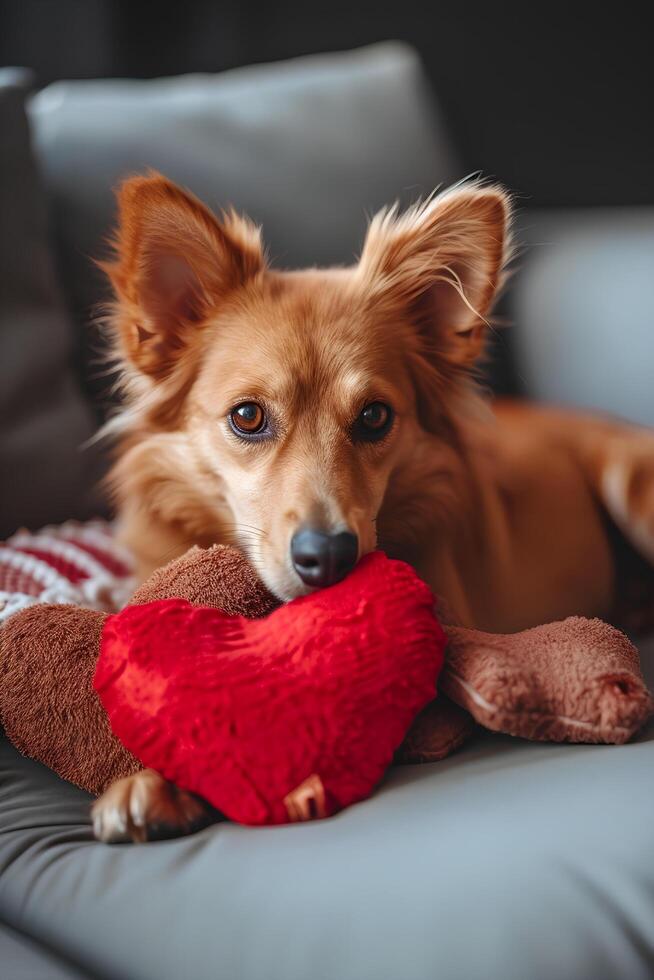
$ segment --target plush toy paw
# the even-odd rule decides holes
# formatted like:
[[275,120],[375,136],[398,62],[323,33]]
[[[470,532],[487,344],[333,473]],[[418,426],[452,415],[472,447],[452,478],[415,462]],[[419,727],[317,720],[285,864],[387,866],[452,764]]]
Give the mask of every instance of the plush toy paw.
[[536,740],[620,744],[629,740],[652,714],[653,702],[640,670],[638,651],[623,633],[600,620],[571,617],[566,620],[507,635],[490,634],[449,627],[448,661],[441,677],[441,688],[446,694],[471,713],[480,724],[489,729]]
[[189,834],[212,822],[217,816],[211,807],[193,794],[178,789],[152,769],[146,769],[114,782],[91,807],[94,835],[97,839],[106,843],[132,842],[137,843]]
[[437,699],[429,703],[416,717],[395,756],[394,763],[403,764],[428,763],[444,759],[471,738],[478,729],[477,723],[468,712],[441,694]]

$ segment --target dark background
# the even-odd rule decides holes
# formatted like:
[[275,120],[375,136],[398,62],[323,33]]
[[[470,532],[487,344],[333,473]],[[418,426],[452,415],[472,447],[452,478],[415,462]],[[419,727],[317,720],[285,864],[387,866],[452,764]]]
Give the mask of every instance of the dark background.
[[390,5],[335,2],[325,5],[304,2],[175,0],[0,0],[0,63],[33,67],[41,85],[60,78],[115,76],[147,77],[193,71],[216,71],[248,63],[275,60],[308,53],[347,48],[394,37],[408,40],[420,51],[459,150],[464,172],[482,170],[521,194],[532,206],[640,204],[653,200],[654,140],[652,121],[652,37],[645,5],[518,4],[397,1]]

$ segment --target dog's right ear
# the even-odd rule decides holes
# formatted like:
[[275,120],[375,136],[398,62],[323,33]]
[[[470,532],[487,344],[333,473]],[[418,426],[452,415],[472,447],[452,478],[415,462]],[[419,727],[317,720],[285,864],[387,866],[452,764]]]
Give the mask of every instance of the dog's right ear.
[[127,179],[117,191],[119,222],[114,242],[115,260],[99,264],[110,278],[117,297],[117,315],[114,320],[122,353],[139,371],[156,379],[167,375],[195,332],[229,293],[261,271],[265,264],[259,229],[233,212],[224,215],[221,222],[196,198],[158,173]]
[[437,353],[441,364],[465,369],[473,365],[483,348],[488,318],[496,295],[505,277],[505,268],[511,254],[510,233],[511,206],[508,195],[501,188],[474,182],[460,184],[401,214],[394,208],[380,212],[370,223],[358,270],[370,294],[407,311],[413,319],[428,359]]

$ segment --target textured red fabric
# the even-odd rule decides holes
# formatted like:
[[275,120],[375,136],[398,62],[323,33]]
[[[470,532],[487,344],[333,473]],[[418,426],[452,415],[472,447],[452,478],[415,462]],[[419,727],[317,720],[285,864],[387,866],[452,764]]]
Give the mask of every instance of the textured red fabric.
[[182,600],[163,600],[128,608],[106,620],[94,683],[115,733],[132,754],[183,788],[197,792],[230,818],[246,824],[284,823],[289,819],[283,797],[316,773],[325,788],[327,815],[367,796],[383,776],[414,717],[435,695],[437,678],[443,663],[446,638],[435,616],[433,594],[409,566],[378,553],[366,556],[344,582],[278,608],[263,620],[249,620]]

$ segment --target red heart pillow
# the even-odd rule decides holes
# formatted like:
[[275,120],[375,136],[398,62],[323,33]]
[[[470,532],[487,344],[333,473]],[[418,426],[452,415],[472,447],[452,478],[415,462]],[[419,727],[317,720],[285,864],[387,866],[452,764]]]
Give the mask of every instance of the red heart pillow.
[[137,758],[183,788],[196,792],[233,820],[249,824],[282,823],[290,819],[285,797],[311,777],[320,776],[325,816],[368,795],[382,777],[416,714],[433,698],[447,640],[435,616],[433,594],[409,566],[377,552],[364,558],[351,575],[339,584],[281,606],[264,619],[251,620],[174,599],[129,607],[106,620],[94,683],[116,735]]

